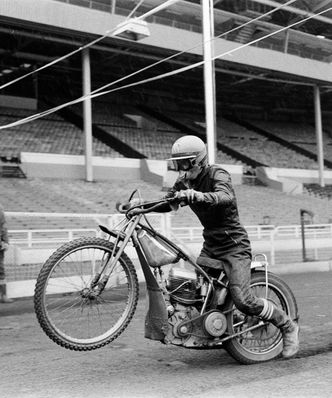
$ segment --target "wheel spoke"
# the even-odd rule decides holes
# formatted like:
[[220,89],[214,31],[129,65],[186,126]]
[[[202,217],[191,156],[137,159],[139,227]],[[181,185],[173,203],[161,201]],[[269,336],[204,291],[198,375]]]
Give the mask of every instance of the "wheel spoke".
[[138,283],[136,273],[130,260],[121,256],[111,273],[104,289],[98,296],[91,287],[91,283],[97,273],[99,273],[102,262],[110,256],[113,250],[113,244],[98,238],[81,238],[76,245],[72,243],[65,245],[65,249],[59,251],[59,256],[54,255],[55,260],[51,261],[52,257],[44,265],[46,270],[41,272],[36,284],[35,305],[37,315],[40,323],[46,333],[58,343],[72,349],[92,349],[111,341],[124,330],[132,316],[138,300]]
[[[270,323],[253,330],[241,334],[237,339],[238,343],[247,351],[260,354],[268,352],[272,350],[280,343],[281,335],[278,329]],[[258,323],[259,319],[255,317],[244,315],[234,307],[233,316],[233,327],[234,333],[244,331]],[[283,300],[281,295],[271,286],[269,286],[267,298],[277,306],[285,309],[285,303]],[[266,290],[265,283],[261,282],[252,287],[253,294],[257,297],[266,297]]]

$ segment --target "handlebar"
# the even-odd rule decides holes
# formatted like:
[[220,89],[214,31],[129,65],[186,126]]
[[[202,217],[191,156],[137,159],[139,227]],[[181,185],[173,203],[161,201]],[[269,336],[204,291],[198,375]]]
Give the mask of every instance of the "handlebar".
[[136,209],[135,213],[138,214],[144,214],[152,212],[160,205],[164,203],[179,203],[183,202],[183,199],[180,199],[175,197],[171,197],[169,198],[165,198],[154,201],[147,202],[135,204],[134,205],[130,202],[120,203],[119,201],[116,205],[116,208],[120,213],[125,214],[127,218],[131,218],[129,214],[132,210]]

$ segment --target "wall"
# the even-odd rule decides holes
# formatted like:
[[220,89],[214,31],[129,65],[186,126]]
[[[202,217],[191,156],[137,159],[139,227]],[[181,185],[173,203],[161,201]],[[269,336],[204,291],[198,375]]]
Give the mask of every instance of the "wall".
[[156,184],[162,186],[163,186],[163,183],[164,177],[167,172],[167,162],[165,161],[151,160],[144,159],[140,159],[140,164],[141,178],[145,181]]
[[[278,176],[282,178],[286,178],[302,182],[303,183],[318,183],[319,179],[319,171],[317,170],[294,169],[293,169],[277,169]],[[325,183],[328,184],[332,184],[332,171],[328,170],[324,170],[324,175]]]
[[[279,191],[288,193],[293,194],[301,194],[303,191],[303,184],[308,183],[319,183],[319,174],[318,170],[292,169],[280,168],[276,168],[258,167],[256,170],[256,175],[258,180],[264,184],[270,187]],[[332,184],[332,171],[324,171],[324,180],[326,184]]]
[[[167,161],[140,159],[92,157],[94,180],[133,180],[142,179],[145,181],[159,185],[165,188],[172,186],[178,174],[167,171]],[[21,167],[23,171],[28,178],[54,178],[77,179],[85,179],[85,157],[82,156],[53,154],[21,152]],[[226,170],[230,172],[234,184],[241,184],[242,181],[243,167],[239,165],[222,165]]]
[[[21,152],[21,168],[28,178],[54,178],[77,179],[85,179],[85,157],[83,156],[36,153]],[[120,180],[127,179],[132,180],[141,179],[140,164],[140,159],[114,158],[93,157],[92,161],[94,180]]]

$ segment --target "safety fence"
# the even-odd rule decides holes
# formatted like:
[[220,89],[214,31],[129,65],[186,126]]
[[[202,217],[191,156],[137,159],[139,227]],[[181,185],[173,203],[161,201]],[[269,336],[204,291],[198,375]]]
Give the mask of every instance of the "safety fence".
[[[118,223],[125,217],[120,214],[85,214],[53,213],[16,213],[7,212],[6,216],[10,227],[14,219],[34,221],[35,228],[9,229],[10,249],[6,254],[6,264],[7,280],[12,281],[31,280],[36,278],[42,265],[46,260],[60,245],[79,237],[95,236],[106,237],[97,225],[104,225],[110,228],[117,228]],[[255,225],[245,226],[252,244],[253,253],[266,253],[270,265],[293,263],[300,262],[304,260],[327,260],[332,258],[332,224],[305,224],[303,232],[300,225],[287,225],[283,226],[265,225]],[[199,253],[202,243],[202,228],[198,226],[182,226],[177,216],[171,213],[162,214],[154,213],[147,216],[150,223],[159,231],[176,242],[189,253],[195,255]],[[50,228],[38,228],[38,226],[45,225],[45,219]],[[130,254],[135,255],[133,248],[129,247]],[[29,222],[25,223],[29,226]]]
[[[36,228],[10,229],[9,233],[12,244],[26,247],[47,246],[51,247],[71,240],[83,236],[99,236],[102,234],[98,225],[104,225],[109,228],[113,228],[123,220],[124,216],[119,214],[93,214],[59,213],[27,213],[7,212],[5,216],[9,219],[13,217],[23,219],[21,218],[58,220],[56,228]],[[202,241],[202,227],[186,225],[177,226],[178,223],[174,222],[174,215],[168,213],[162,214],[154,213],[147,216],[150,223],[159,231],[167,236],[174,236],[185,242],[197,242]],[[267,240],[271,241],[292,238],[297,239],[303,236],[301,225],[285,225],[281,226],[269,225],[250,225],[245,227],[251,240]],[[315,240],[325,238],[332,238],[332,224],[309,224],[304,226],[304,233],[306,238]],[[78,228],[73,227],[69,228],[64,227],[60,227],[62,224],[69,225],[62,220],[78,220],[82,226]]]

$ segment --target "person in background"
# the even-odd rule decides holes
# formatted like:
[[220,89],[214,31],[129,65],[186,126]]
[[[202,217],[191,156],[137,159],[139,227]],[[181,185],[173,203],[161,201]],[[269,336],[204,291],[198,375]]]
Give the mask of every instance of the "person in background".
[[10,303],[14,301],[7,297],[5,273],[4,260],[5,255],[5,251],[9,248],[9,244],[8,233],[6,222],[4,211],[0,204],[0,303]]

